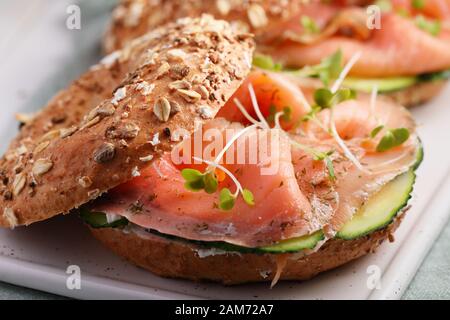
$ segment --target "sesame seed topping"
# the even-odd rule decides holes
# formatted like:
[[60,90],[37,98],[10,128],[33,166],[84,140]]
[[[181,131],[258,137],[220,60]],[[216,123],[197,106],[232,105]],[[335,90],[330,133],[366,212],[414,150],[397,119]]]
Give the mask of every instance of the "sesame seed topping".
[[9,224],[10,228],[14,229],[18,224],[18,220],[15,214],[13,209],[9,208],[5,208],[3,214],[3,216],[7,223]]
[[40,159],[36,161],[33,167],[32,172],[35,176],[41,176],[47,173],[52,169],[53,165],[53,164],[50,160],[46,159]]
[[159,79],[166,75],[170,70],[170,65],[166,62],[164,62],[158,69],[156,72],[156,79]]
[[154,106],[153,111],[156,117],[162,122],[166,122],[169,120],[171,111],[171,105],[167,99],[165,98],[161,98],[156,101],[156,102]]
[[208,106],[201,106],[200,108],[199,106],[198,112],[203,119],[210,119],[214,118],[214,113],[212,109]]
[[116,63],[119,59],[121,55],[121,53],[120,51],[116,51],[105,57],[101,60],[100,64],[105,66],[108,68],[112,67],[112,65]]
[[216,3],[217,8],[220,14],[226,16],[224,15],[228,15],[231,9],[231,5],[229,1],[230,0],[217,0]]
[[126,87],[122,87],[117,90],[116,91],[112,100],[111,99],[111,103],[115,106],[118,106],[119,102],[126,98],[126,94],[127,92]]
[[61,129],[60,133],[60,137],[63,139],[64,139],[72,135],[78,130],[76,126],[71,126],[73,127]]
[[138,177],[142,175],[140,173],[137,166],[133,168],[132,173],[132,177]]
[[17,174],[13,182],[13,194],[14,196],[18,196],[24,188],[26,184],[26,176],[22,173],[18,174]]
[[99,116],[96,117],[86,123],[82,126],[81,125],[80,130],[83,130],[91,127],[95,125],[101,121],[99,120],[101,120]]
[[268,19],[265,11],[264,8],[257,4],[251,4],[247,12],[249,20],[251,24],[254,28],[260,28],[266,26],[268,23]]
[[100,190],[99,189],[95,189],[88,192],[88,197],[92,200],[96,199],[100,194]]
[[86,176],[85,176],[78,178],[78,183],[81,187],[85,188],[85,189],[90,187],[92,184],[93,183],[90,177]]
[[106,163],[112,161],[114,158],[116,154],[116,150],[114,145],[110,143],[103,143],[94,153],[93,157],[94,161],[100,164]]
[[192,86],[188,81],[184,80],[178,80],[169,84],[169,89],[172,90],[186,89],[189,90],[193,87]]
[[149,156],[142,157],[141,156],[140,161],[145,162],[149,162],[153,160],[154,158],[154,156],[152,155],[147,155]]
[[123,120],[120,124],[110,126],[106,131],[106,136],[109,138],[113,139],[117,138],[122,139],[133,139],[137,137],[140,131],[140,128],[135,122],[127,120]]
[[19,156],[26,154],[28,151],[27,147],[25,145],[21,145],[18,149],[17,147],[16,154]]
[[202,99],[206,100],[207,99],[209,98],[209,92],[207,88],[205,86],[201,85],[200,84],[199,88]]
[[54,139],[60,136],[60,130],[52,130],[44,135],[39,139],[38,139],[37,143],[40,143],[45,141],[49,141]]
[[37,146],[36,147],[33,152],[34,154],[38,154],[44,150],[50,145],[50,141],[45,141],[41,143]]
[[141,81],[143,82],[138,83],[136,87],[136,90],[140,91],[143,94],[141,95],[147,96],[151,94],[155,88],[155,85],[153,84],[149,84],[149,83],[145,81]]
[[29,114],[21,113],[17,113],[16,116],[16,120],[23,124],[27,124],[33,121],[35,114]]
[[172,49],[167,52],[167,55],[171,61],[180,62],[184,61],[185,58],[187,54],[186,53],[186,52],[181,49]]
[[179,89],[176,91],[188,102],[189,102],[193,103],[198,101],[202,98],[200,94],[195,91],[191,90]]
[[150,144],[153,146],[156,146],[160,144],[160,140],[159,137],[160,135],[161,134],[158,133],[154,134],[154,135],[151,141],[150,140]]

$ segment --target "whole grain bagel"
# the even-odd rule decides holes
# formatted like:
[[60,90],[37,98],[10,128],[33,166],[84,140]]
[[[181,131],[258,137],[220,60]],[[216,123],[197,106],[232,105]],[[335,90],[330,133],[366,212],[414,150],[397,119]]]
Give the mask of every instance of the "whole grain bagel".
[[109,53],[121,48],[134,39],[163,24],[184,17],[196,17],[204,13],[210,14],[218,18],[230,21],[233,27],[248,32],[254,33],[260,42],[264,42],[271,35],[268,31],[273,26],[283,21],[287,21],[298,13],[301,7],[306,2],[302,0],[211,0],[207,1],[189,0],[122,0],[114,10],[112,20],[104,38],[104,50]]
[[[148,233],[144,238],[133,232],[124,232],[120,229],[91,229],[92,234],[106,246],[120,256],[157,275],[170,278],[179,278],[197,281],[210,281],[217,282],[227,285],[234,285],[253,282],[267,282],[273,280],[277,271],[276,254],[259,254],[214,252],[190,243],[168,239]],[[307,255],[289,254],[283,255],[288,258],[279,280],[308,280],[320,273],[336,268],[358,258],[373,252],[387,239],[393,242],[393,234],[400,225],[403,215],[400,215],[394,222],[384,229],[374,232],[369,235],[353,240],[332,239],[328,241],[316,252]]]
[[208,15],[193,19],[184,19],[157,29],[134,41],[121,51],[113,53],[56,96],[34,119],[25,124],[0,162],[0,226],[11,228],[43,220],[62,213],[66,213],[139,174],[139,170],[180,139],[171,133],[181,129],[191,134],[197,123],[212,118],[236,90],[251,68],[251,61],[254,45],[251,35],[233,32],[227,22],[215,20]]

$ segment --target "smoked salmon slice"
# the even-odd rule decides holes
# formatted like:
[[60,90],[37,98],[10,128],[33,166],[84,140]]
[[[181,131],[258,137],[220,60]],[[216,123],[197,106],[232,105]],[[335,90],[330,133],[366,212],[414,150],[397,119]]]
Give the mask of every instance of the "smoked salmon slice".
[[[311,106],[298,87],[289,83],[282,75],[254,70],[234,96],[222,110],[219,118],[210,121],[202,128],[204,132],[214,128],[216,137],[223,139],[217,148],[211,148],[210,139],[201,134],[201,156],[186,153],[186,148],[198,143],[194,135],[173,150],[151,164],[131,181],[116,188],[92,204],[91,211],[100,212],[126,217],[130,222],[143,228],[186,239],[205,241],[222,241],[246,247],[259,247],[273,244],[282,240],[307,235],[319,230],[324,230],[327,236],[332,237],[353,215],[370,196],[377,192],[387,183],[413,166],[418,148],[414,122],[406,110],[390,102],[366,97],[337,104],[333,109],[324,109],[318,112],[313,120],[306,121],[305,116],[311,113]],[[238,187],[232,178],[224,176],[218,180],[218,190],[208,193],[203,191],[197,192],[187,189],[182,174],[182,169],[191,168],[203,172],[206,167],[203,162],[211,162],[222,152],[225,145],[231,146],[223,155],[217,177],[222,167],[232,173],[242,186],[252,191],[254,196],[254,204],[250,205],[239,197],[231,210],[225,211],[219,208],[220,189],[227,188],[233,191]],[[289,118],[278,127],[275,120],[274,128],[257,126],[241,113],[235,102],[240,103],[250,116],[258,116],[251,93],[253,88],[259,109],[266,122],[271,118],[271,105],[275,110],[277,120],[281,119],[287,105],[291,109]],[[385,152],[378,152],[373,147],[390,128],[406,128],[411,134],[404,143]],[[333,120],[338,134],[348,147],[347,152],[327,129]],[[262,156],[255,157],[247,147],[252,145],[267,146]],[[348,149],[364,167],[363,172],[347,155]],[[375,127],[380,127],[377,137],[369,138]],[[237,161],[239,150],[244,150],[243,161]],[[235,135],[247,131],[240,138],[232,141]],[[327,162],[318,155],[327,155]],[[262,168],[275,170],[264,172]]]
[[[270,164],[264,164],[259,161],[255,164],[227,165],[227,167],[245,187],[253,191],[255,198],[255,206],[250,207],[239,198],[232,211],[223,212],[218,208],[219,193],[209,194],[202,192],[195,192],[187,190],[179,168],[174,165],[169,155],[156,162],[132,181],[109,192],[106,199],[94,207],[96,211],[106,212],[127,217],[128,220],[142,227],[156,230],[162,233],[178,236],[187,239],[209,241],[224,241],[241,246],[256,247],[272,244],[280,240],[309,234],[321,228],[322,223],[316,222],[309,203],[301,191],[296,181],[291,157],[289,139],[282,133],[279,137],[279,146],[270,151],[279,153],[270,157]],[[263,175],[261,170],[262,165],[277,166],[275,174]],[[209,124],[217,128],[225,129],[224,124],[229,125],[227,121],[215,121]],[[259,139],[266,139],[268,132],[259,131]],[[221,187],[234,187],[227,181],[223,181]],[[258,133],[255,129],[247,138]]]
[[[289,23],[279,27],[284,30],[285,41],[274,45],[273,43],[263,47],[263,51],[288,67],[295,67],[319,64],[321,60],[341,49],[345,62],[360,51],[361,57],[352,70],[350,75],[369,77],[381,77],[414,75],[445,70],[450,68],[450,31],[447,18],[440,24],[438,34],[434,35],[419,27],[414,17],[404,17],[393,12],[386,12],[381,15],[380,28],[371,30],[367,28],[368,16],[364,8],[353,8],[341,9],[336,6],[319,4],[306,5],[299,15]],[[308,33],[298,22],[301,16],[307,16],[314,22],[321,31],[316,35],[317,41],[302,41]],[[448,1],[436,1],[434,6],[430,5],[430,9],[440,7],[432,16],[446,16],[450,6]],[[276,38],[281,38],[278,31]],[[336,18],[339,25],[335,25]],[[429,11],[425,10],[424,15]]]

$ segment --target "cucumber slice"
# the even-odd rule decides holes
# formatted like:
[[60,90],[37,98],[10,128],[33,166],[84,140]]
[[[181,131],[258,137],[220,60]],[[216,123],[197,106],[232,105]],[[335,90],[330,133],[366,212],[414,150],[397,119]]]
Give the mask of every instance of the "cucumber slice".
[[92,212],[87,209],[83,208],[84,209],[80,209],[80,216],[84,222],[93,228],[117,228],[126,226],[129,222],[126,218],[122,218],[111,223],[108,223],[107,219],[107,215],[105,213],[97,212]]
[[438,72],[423,74],[418,76],[419,80],[423,82],[432,81],[437,81],[448,80],[450,77],[450,70],[445,70],[443,71]]
[[370,93],[376,85],[380,93],[386,93],[390,92],[397,91],[407,88],[414,85],[419,82],[418,77],[411,76],[413,77],[395,77],[389,78],[373,79],[355,78],[349,77],[344,80],[343,85],[344,86],[357,91]]
[[291,253],[296,252],[307,249],[314,249],[319,242],[325,239],[324,235],[322,231],[318,231],[313,234],[297,238],[294,238],[282,241],[277,244],[270,246],[258,248],[259,251],[263,253]]
[[406,173],[401,175],[389,183],[379,192],[368,200],[368,201],[342,229],[337,233],[336,237],[347,240],[355,239],[369,234],[375,231],[382,229],[391,223],[399,212],[404,208],[410,199],[416,175],[412,169]]
[[181,241],[195,244],[203,247],[210,248],[219,249],[224,251],[244,253],[263,254],[270,253],[274,254],[291,253],[298,252],[307,249],[314,249],[319,242],[325,239],[323,232],[320,230],[310,235],[284,240],[276,244],[270,246],[253,248],[235,245],[225,242],[213,242],[189,240],[180,238],[179,237],[163,234],[153,230],[148,230],[149,233],[176,241]]
[[380,93],[387,93],[402,90],[421,82],[442,81],[448,80],[450,77],[450,70],[445,70],[443,71],[423,74],[416,76],[404,76],[384,78],[365,78],[349,77],[344,80],[343,85],[351,89],[358,91],[370,93],[375,85]]

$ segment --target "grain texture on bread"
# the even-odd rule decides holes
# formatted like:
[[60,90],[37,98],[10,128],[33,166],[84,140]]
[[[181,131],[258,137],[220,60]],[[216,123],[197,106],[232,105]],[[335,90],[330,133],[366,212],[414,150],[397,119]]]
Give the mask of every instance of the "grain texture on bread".
[[391,98],[397,103],[404,106],[408,107],[413,107],[420,104],[425,103],[431,100],[439,94],[443,89],[447,83],[447,80],[440,80],[436,81],[422,82],[405,89],[389,93],[383,94]]
[[210,0],[206,1],[190,0],[122,0],[114,10],[112,20],[104,38],[104,50],[109,53],[122,48],[132,40],[165,23],[184,17],[196,17],[204,13],[210,14],[218,18],[230,21],[233,27],[246,32],[251,32],[255,34],[259,42],[264,42],[271,39],[270,29],[275,25],[290,19],[299,13],[301,6],[306,2],[302,0],[227,0]]
[[212,118],[237,89],[250,70],[254,44],[251,36],[234,32],[225,21],[214,20],[210,15],[194,19],[184,19],[155,30],[105,59],[67,89],[58,94],[34,120],[24,126],[0,162],[0,226],[11,227],[30,224],[76,208],[110,189],[131,179],[165,150],[170,150],[179,138],[177,132],[191,133],[199,123]]
[[[92,234],[107,247],[120,256],[157,275],[165,277],[187,279],[197,281],[211,281],[231,285],[253,282],[261,282],[272,281],[277,271],[276,255],[270,254],[261,255],[253,254],[240,254],[232,253],[211,255],[210,250],[186,242],[176,241],[149,234],[143,238],[132,232],[126,233],[119,229],[91,229]],[[376,250],[381,243],[387,239],[392,239],[392,234],[401,223],[401,215],[396,221],[386,228],[355,240],[332,239],[327,242],[316,252],[302,257],[295,254],[289,254],[287,262],[279,280],[307,280],[325,271],[333,269]]]

